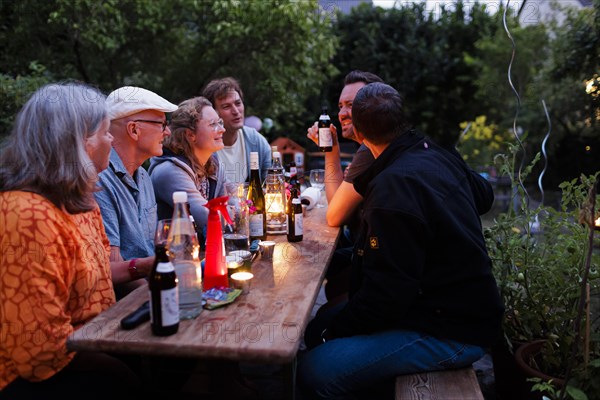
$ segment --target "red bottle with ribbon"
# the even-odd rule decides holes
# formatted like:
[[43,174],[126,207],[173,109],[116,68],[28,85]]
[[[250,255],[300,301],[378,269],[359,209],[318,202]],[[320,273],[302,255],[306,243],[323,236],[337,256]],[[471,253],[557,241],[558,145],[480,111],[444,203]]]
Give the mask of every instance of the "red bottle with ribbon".
[[209,210],[207,225],[205,261],[203,290],[209,290],[214,287],[228,287],[228,280],[224,241],[223,234],[219,212],[223,215],[227,223],[232,224],[232,221],[227,210],[228,195],[209,200],[205,205]]

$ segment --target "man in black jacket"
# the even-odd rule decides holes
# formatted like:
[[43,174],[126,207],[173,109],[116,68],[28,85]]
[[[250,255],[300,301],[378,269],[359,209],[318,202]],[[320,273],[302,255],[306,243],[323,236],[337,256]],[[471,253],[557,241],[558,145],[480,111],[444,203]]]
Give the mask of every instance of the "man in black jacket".
[[396,90],[382,83],[372,83],[359,90],[353,104],[353,123],[376,159],[371,168],[354,181],[355,190],[364,197],[363,220],[353,253],[352,277],[349,301],[337,310],[322,333],[323,343],[306,354],[300,362],[299,377],[300,384],[308,398],[374,397],[372,387],[386,387],[396,375],[469,366],[478,360],[495,341],[499,332],[503,309],[485,245],[478,211],[482,206],[472,190],[462,160],[443,150],[410,127],[403,113],[403,99]]

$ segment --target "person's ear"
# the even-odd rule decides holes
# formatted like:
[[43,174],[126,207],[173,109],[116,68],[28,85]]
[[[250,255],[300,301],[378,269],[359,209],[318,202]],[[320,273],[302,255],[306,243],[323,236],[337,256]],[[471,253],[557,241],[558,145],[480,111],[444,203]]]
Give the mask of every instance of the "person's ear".
[[185,129],[185,134],[187,139],[189,142],[193,142],[195,139],[195,132],[188,128]]
[[139,138],[139,128],[135,122],[133,121],[129,121],[126,126],[126,130],[128,134],[133,140],[137,141]]

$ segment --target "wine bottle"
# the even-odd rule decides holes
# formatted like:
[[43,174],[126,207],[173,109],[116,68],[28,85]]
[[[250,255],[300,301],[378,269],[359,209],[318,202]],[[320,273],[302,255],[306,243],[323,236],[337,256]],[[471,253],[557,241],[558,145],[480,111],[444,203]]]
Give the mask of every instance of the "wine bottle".
[[298,176],[298,170],[296,166],[296,163],[292,161],[289,165],[289,178],[288,183],[293,187],[300,191],[300,182]]
[[332,135],[330,129],[331,120],[327,112],[327,107],[323,107],[318,123],[318,145],[321,152],[332,152],[333,140]]
[[249,227],[250,233],[250,240],[258,239],[262,240],[266,240],[266,213],[265,200],[259,174],[259,167],[258,152],[250,152],[250,168],[251,168],[247,199],[251,200],[255,209],[254,213],[250,215]]
[[200,314],[202,310],[202,275],[199,256],[200,247],[188,212],[187,203],[187,192],[173,192],[174,209],[167,246],[170,258],[174,266],[176,274],[178,278],[178,286],[180,319],[190,319],[194,318]]
[[174,334],[178,331],[179,323],[179,309],[176,274],[173,265],[170,261],[165,246],[160,244],[155,247],[155,261],[148,279],[148,284],[150,292],[150,307],[151,329],[153,334],[159,336],[166,336]]
[[297,169],[297,177],[301,192],[305,185],[304,178],[304,153],[300,152],[296,152],[295,154],[294,152],[294,161],[296,165]]
[[[287,236],[288,242],[297,242],[302,241],[303,237],[303,219],[302,208],[300,200],[298,197],[293,197],[291,200],[291,207],[288,207]],[[294,188],[292,196],[296,196],[296,192]]]

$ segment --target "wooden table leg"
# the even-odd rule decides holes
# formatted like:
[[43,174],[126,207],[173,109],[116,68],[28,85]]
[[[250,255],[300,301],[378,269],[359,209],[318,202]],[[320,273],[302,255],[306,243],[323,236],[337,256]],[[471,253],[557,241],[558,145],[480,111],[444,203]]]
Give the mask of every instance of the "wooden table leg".
[[288,364],[285,364],[283,368],[284,388],[284,398],[291,400],[295,400],[296,380],[297,358],[294,358],[293,361]]

